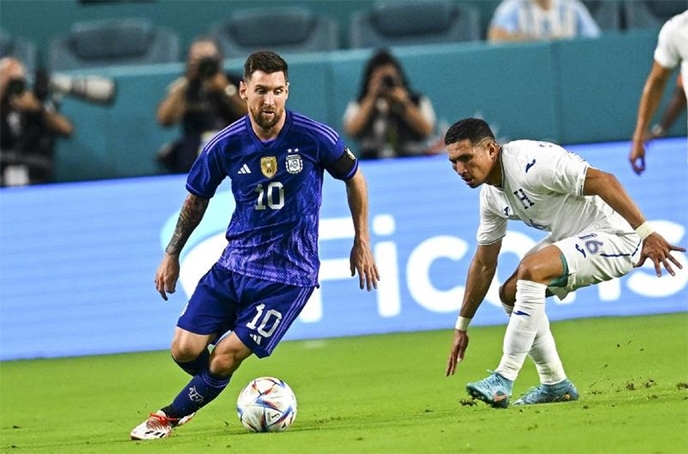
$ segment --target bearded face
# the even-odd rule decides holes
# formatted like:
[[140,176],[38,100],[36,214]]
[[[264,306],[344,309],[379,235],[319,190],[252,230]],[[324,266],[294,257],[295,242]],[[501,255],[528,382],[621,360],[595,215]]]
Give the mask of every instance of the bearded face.
[[288,85],[283,72],[267,73],[256,70],[249,81],[242,81],[240,88],[241,95],[247,102],[250,117],[254,126],[260,130],[255,132],[263,139],[276,137],[285,121],[285,106],[288,95]]
[[267,105],[263,107],[256,107],[250,106],[249,109],[252,117],[256,124],[263,130],[268,131],[278,124],[284,113],[284,108],[278,109],[271,105]]

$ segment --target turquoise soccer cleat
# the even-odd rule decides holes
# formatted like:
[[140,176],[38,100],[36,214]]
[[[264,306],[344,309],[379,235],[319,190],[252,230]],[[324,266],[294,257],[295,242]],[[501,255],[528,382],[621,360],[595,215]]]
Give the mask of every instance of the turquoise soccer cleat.
[[536,387],[531,388],[514,402],[514,405],[525,405],[547,403],[574,401],[579,399],[579,394],[574,384],[570,380],[567,379],[555,385],[550,385],[542,384]]
[[496,373],[493,373],[485,379],[479,381],[467,384],[466,389],[469,395],[474,398],[482,401],[495,408],[504,408],[508,407],[510,398],[512,391],[513,381],[507,379]]

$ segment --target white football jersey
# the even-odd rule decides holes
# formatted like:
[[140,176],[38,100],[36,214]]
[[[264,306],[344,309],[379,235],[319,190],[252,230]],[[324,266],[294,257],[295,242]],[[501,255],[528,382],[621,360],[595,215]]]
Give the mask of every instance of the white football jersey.
[[681,76],[683,79],[684,89],[688,98],[688,10],[668,20],[660,31],[658,38],[658,43],[654,53],[654,60],[663,67],[672,69],[681,64]]
[[507,219],[520,219],[528,225],[537,229],[550,232],[553,242],[591,230],[599,230],[615,233],[634,232],[629,224],[598,196],[583,196],[583,189],[586,173],[590,165],[577,155],[553,143],[525,140],[519,140],[503,144],[501,152],[502,188],[483,184],[480,195],[480,224],[477,234],[478,244],[492,244],[506,235]]

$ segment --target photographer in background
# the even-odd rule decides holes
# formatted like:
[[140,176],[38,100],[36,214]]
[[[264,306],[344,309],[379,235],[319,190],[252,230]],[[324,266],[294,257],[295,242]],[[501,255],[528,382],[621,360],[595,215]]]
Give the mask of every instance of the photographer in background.
[[[53,181],[54,155],[54,142],[57,137],[70,137],[73,132],[73,126],[69,119],[57,112],[56,107],[48,97],[47,89],[31,91],[27,79],[26,68],[18,59],[11,57],[0,58],[0,186],[21,186],[31,184],[49,183]],[[36,88],[43,86],[47,84],[36,84]]]
[[358,99],[349,103],[343,119],[345,131],[359,142],[359,158],[364,159],[373,159],[424,155],[429,153],[428,139],[432,136],[435,126],[435,113],[431,101],[425,96],[412,91],[399,61],[387,49],[379,49],[371,58],[366,65]]
[[241,78],[222,71],[223,59],[218,46],[212,39],[203,37],[197,39],[191,44],[187,58],[185,75],[174,81],[170,86],[167,94],[159,106],[157,114],[158,123],[165,128],[182,122],[182,137],[173,143],[165,145],[158,153],[157,160],[173,173],[187,173],[205,143],[217,132],[246,114],[246,103],[239,97],[238,89]]

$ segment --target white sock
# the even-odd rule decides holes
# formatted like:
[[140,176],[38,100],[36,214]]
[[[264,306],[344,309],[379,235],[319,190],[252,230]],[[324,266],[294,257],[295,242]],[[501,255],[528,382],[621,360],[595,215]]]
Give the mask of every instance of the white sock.
[[[559,383],[563,381],[567,378],[563,368],[563,365],[558,354],[553,336],[550,329],[550,324],[547,315],[543,312],[533,344],[528,354],[535,364],[541,383],[551,385]],[[509,317],[512,313],[515,307],[502,303],[503,309]]]
[[557,351],[555,341],[550,329],[550,324],[546,313],[542,313],[540,322],[536,336],[531,349],[528,355],[535,363],[541,383],[550,385],[559,383],[567,378],[561,361]]
[[512,381],[516,379],[533,344],[540,325],[541,317],[544,313],[546,285],[524,280],[517,280],[516,302],[507,327],[503,344],[503,356],[495,372]]

